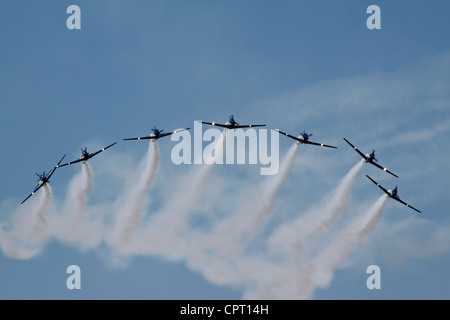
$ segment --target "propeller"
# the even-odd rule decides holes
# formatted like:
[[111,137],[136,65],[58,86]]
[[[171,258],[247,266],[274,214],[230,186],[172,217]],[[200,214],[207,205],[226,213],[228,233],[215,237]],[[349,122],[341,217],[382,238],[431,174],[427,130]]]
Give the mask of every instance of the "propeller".
[[313,136],[312,132],[311,134],[306,133],[305,129],[301,135],[303,136],[303,138],[307,140],[309,137]]
[[153,133],[156,134],[160,133],[164,131],[163,129],[160,130],[156,128],[156,127],[155,125],[152,129]]
[[41,181],[45,176],[46,178],[46,171],[44,171],[42,175],[41,175],[37,173],[35,173],[38,177],[38,181]]

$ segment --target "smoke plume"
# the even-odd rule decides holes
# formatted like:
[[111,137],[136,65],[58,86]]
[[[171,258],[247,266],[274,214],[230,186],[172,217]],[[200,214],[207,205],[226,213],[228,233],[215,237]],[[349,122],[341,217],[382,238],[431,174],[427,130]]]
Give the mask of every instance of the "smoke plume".
[[22,260],[32,258],[40,253],[47,239],[48,225],[47,217],[52,201],[52,188],[46,183],[41,189],[37,205],[35,206],[29,204],[24,208],[20,208],[14,215],[14,220],[11,227],[2,225],[0,229],[0,241],[3,252],[12,258]]
[[269,250],[280,255],[280,249],[285,256],[297,255],[299,251],[303,249],[305,241],[318,234],[323,233],[338,219],[342,212],[348,209],[348,198],[355,179],[366,162],[362,158],[347,174],[341,181],[337,188],[323,198],[315,207],[303,214],[297,219],[279,228],[268,240]]
[[133,232],[143,217],[145,209],[148,203],[148,199],[147,192],[151,185],[155,177],[159,164],[159,149],[156,139],[150,139],[149,146],[144,170],[137,182],[135,182],[127,192],[125,196],[125,200],[119,204],[115,217],[114,225],[108,232],[106,236],[106,242],[117,249],[121,249],[126,246],[127,246],[133,236]]
[[383,209],[388,196],[383,194],[368,210],[354,219],[349,225],[339,232],[330,240],[329,245],[322,250],[313,262],[314,268],[311,284],[311,291],[318,287],[325,287],[330,284],[334,271],[348,256],[355,247],[363,244],[369,235],[375,228],[381,218]]
[[83,250],[94,248],[101,242],[102,236],[102,223],[97,219],[95,220],[90,217],[87,210],[88,195],[91,189],[93,175],[91,167],[87,161],[81,162],[81,172],[73,178],[69,185],[66,199],[60,210],[54,211],[49,222],[51,229],[51,234],[65,244],[78,247]]
[[214,146],[214,153],[208,161],[199,167],[195,167],[188,175],[184,176],[178,184],[175,190],[169,194],[165,202],[165,206],[149,218],[149,220],[140,227],[135,229],[133,241],[121,252],[130,255],[138,254],[143,255],[160,255],[172,260],[179,260],[185,258],[192,251],[188,244],[190,221],[192,217],[197,211],[201,194],[205,191],[207,179],[216,160],[222,157],[228,130],[225,128]]

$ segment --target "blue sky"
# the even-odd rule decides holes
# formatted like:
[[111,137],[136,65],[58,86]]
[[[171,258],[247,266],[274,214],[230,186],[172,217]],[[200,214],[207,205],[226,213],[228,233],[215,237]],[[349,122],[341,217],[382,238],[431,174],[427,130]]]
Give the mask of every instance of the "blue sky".
[[[314,133],[314,138],[339,147],[333,151],[301,145],[294,165],[276,197],[276,206],[263,232],[255,238],[264,243],[277,228],[300,217],[326,200],[359,158],[343,140],[344,136],[366,153],[375,148],[380,162],[399,175],[397,180],[366,164],[355,180],[349,200],[349,206],[335,226],[320,238],[327,245],[334,233],[376,201],[381,191],[363,176],[367,173],[389,189],[398,184],[401,197],[423,211],[421,216],[393,201],[386,202],[380,222],[364,244],[355,248],[333,273],[329,285],[314,289],[311,299],[449,299],[449,254],[448,179],[450,155],[447,148],[450,126],[450,53],[448,20],[450,5],[445,1],[263,1],[50,1],[44,3],[5,0],[0,3],[0,93],[3,183],[0,187],[0,222],[6,231],[38,203],[41,190],[21,208],[19,204],[35,186],[35,172],[51,169],[65,152],[70,159],[78,157],[80,148],[86,146],[92,152],[118,140],[118,144],[89,162],[94,174],[87,209],[90,218],[108,221],[116,214],[111,208],[127,193],[129,185],[141,172],[148,147],[147,143],[121,141],[127,137],[147,135],[153,125],[169,130],[191,126],[195,120],[225,122],[232,113],[238,122],[262,123],[296,135],[305,130]],[[0,256],[0,299],[242,299],[253,287],[244,280],[222,284],[197,265],[195,245],[180,259],[167,252],[132,255],[118,267],[105,241],[85,251],[50,237],[36,256],[26,260],[14,260],[3,250]],[[266,181],[253,166],[215,166],[208,174],[208,184],[198,203],[199,222],[215,224],[246,202],[251,207],[253,197],[244,198]],[[158,141],[160,155],[158,171],[148,193],[143,222],[151,222],[153,213],[170,213],[163,209],[188,192],[188,180],[198,167],[173,165],[169,155],[175,143],[167,138]],[[53,215],[62,214],[70,183],[79,174],[81,166],[59,168],[52,178]],[[66,289],[66,268],[75,263],[82,269],[82,290],[73,291]],[[382,269],[382,290],[368,290],[366,268],[373,263]],[[66,29],[66,8],[73,3],[81,7],[81,30]],[[381,8],[381,30],[366,29],[366,8],[373,3]],[[280,136],[280,158],[287,153],[293,142]],[[279,269],[264,274],[265,279],[278,279]],[[293,299],[287,292],[276,298]]]

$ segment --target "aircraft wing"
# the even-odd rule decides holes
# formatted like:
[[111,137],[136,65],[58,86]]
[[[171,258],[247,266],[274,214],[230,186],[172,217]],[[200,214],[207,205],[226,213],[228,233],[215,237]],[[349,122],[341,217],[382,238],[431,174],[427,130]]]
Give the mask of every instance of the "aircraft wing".
[[337,147],[314,142],[308,140],[306,141],[302,139],[289,134],[281,131],[277,129],[273,129],[273,130],[278,132],[283,135],[287,136],[301,143],[315,145],[323,147],[336,148],[338,148]]
[[232,129],[241,128],[248,128],[259,127],[263,127],[267,125],[263,124],[260,124],[258,125],[237,125],[231,128],[234,128]]
[[226,128],[231,128],[231,126],[230,125],[220,124],[214,122],[210,123],[212,122],[207,122],[201,121],[201,123],[213,126],[216,126]]
[[32,193],[25,198],[21,203],[22,204],[30,198],[34,193],[35,192]]
[[58,166],[59,167],[61,167],[69,165],[83,161],[85,160],[81,159],[77,159],[77,160],[63,164]]
[[88,156],[88,158],[91,158],[100,153],[104,151],[117,143],[118,142],[116,142],[112,144],[93,153]]
[[176,130],[172,132],[164,133],[160,134],[157,138],[157,136],[147,136],[143,137],[131,138],[123,139],[126,140],[137,140],[154,139],[158,139],[176,133],[187,130],[191,129],[189,128],[185,128],[187,129]]
[[201,123],[213,126],[216,126],[231,129],[246,128],[261,127],[265,126],[265,124],[251,125],[237,125],[233,126],[224,124],[220,124],[213,122],[206,122],[202,121]]
[[22,204],[26,201],[40,189],[43,185],[44,184],[39,184],[39,185],[35,187],[34,191],[25,198],[21,203]]
[[176,130],[172,132],[164,133],[160,134],[158,138],[160,138],[170,135],[180,132],[185,131],[190,129],[191,128],[186,128],[184,129]]
[[420,213],[421,213],[421,211],[415,208],[402,200],[397,196],[391,196],[391,194],[384,188],[378,183],[376,182],[371,178],[367,175],[366,176],[381,189],[391,198],[399,202],[416,211]]
[[58,167],[60,167],[60,164],[65,157],[67,155],[65,154],[58,163],[49,173],[46,178],[47,178],[48,181]]
[[[33,192],[24,199],[21,203],[22,204],[26,201],[40,189],[46,183],[39,183],[35,188]],[[60,165],[60,164],[65,157],[67,155],[65,154],[58,163],[49,173],[46,177],[48,181],[55,171]]]
[[303,140],[299,138],[289,134],[281,131],[277,129],[271,129],[275,131],[276,131],[281,134],[289,137],[292,139],[293,139],[301,143],[303,143]]
[[373,161],[370,161],[370,163],[384,171],[398,178],[398,176],[390,171],[386,168]]
[[87,159],[78,159],[71,162],[66,163],[61,165],[56,166],[58,167],[61,167],[77,163],[83,161],[85,161],[93,157],[103,151],[109,148],[117,143],[118,142],[116,142],[112,144],[95,152],[88,155]]
[[156,136],[146,136],[144,137],[130,138],[122,139],[126,141],[129,140],[141,140],[152,139],[156,139]]
[[367,160],[368,159],[366,155],[363,153],[356,147],[352,144],[345,138],[343,138],[357,153],[365,159]]
[[390,194],[389,191],[383,187],[378,183],[372,179],[372,178],[367,175],[365,176],[368,178],[381,189],[389,196],[391,196],[391,192]]
[[58,167],[60,166],[58,164],[58,166],[53,168],[47,176],[47,179],[48,181]]
[[320,143],[312,142],[308,140],[306,141],[302,141],[302,143],[315,145],[323,147],[336,148],[337,148],[337,147],[329,145],[327,145]]
[[[398,178],[398,176],[390,171],[386,168],[380,165],[374,161],[369,161],[372,164],[382,170]],[[351,147],[367,161],[369,158],[359,150],[347,140],[348,139],[343,138]]]
[[396,200],[401,203],[414,210],[419,213],[421,213],[421,211],[417,209],[405,202],[399,198],[397,197],[393,197],[394,200]]

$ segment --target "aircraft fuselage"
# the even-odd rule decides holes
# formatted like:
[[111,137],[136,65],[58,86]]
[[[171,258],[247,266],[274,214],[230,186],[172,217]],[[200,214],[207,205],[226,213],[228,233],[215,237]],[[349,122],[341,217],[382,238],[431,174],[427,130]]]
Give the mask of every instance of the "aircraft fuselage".
[[390,197],[395,199],[399,199],[398,196],[397,189],[393,189],[395,190],[388,190],[389,196]]
[[238,123],[234,121],[233,122],[229,122],[229,121],[225,123],[225,126],[228,126],[230,129],[235,127],[239,125]]
[[366,162],[373,162],[375,158],[376,157],[372,154],[367,153],[366,155],[365,153],[366,158]]

